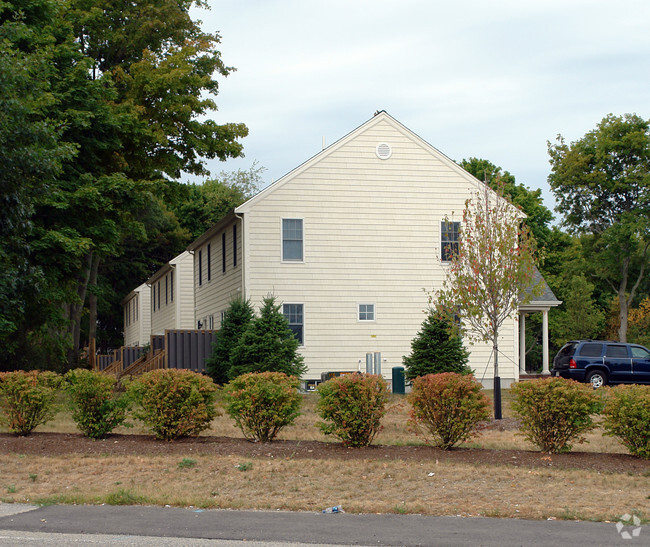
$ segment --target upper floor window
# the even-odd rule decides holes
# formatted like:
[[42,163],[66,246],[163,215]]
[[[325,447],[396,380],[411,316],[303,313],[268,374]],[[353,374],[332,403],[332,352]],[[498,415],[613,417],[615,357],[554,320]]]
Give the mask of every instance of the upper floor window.
[[226,234],[224,231],[222,234],[222,272],[226,273]]
[[207,258],[207,280],[210,281],[211,279],[211,246],[209,243],[207,246]]
[[457,254],[459,250],[459,240],[460,222],[442,221],[441,226],[441,261],[451,261],[453,255]]
[[233,267],[237,266],[237,224],[233,225]]
[[173,302],[174,300],[174,272],[173,268],[170,272],[170,301]]
[[375,321],[375,304],[359,304],[358,309],[358,321]]
[[302,347],[304,344],[304,323],[303,304],[283,304],[283,314],[289,323],[289,327]]
[[202,250],[199,250],[198,257],[198,283],[201,287],[203,278],[202,277]]
[[282,261],[303,261],[303,219],[282,219]]

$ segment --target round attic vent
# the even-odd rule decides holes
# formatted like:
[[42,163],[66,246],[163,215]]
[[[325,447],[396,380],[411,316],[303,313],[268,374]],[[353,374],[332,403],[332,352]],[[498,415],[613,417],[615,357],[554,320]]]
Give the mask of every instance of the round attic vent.
[[377,145],[376,150],[376,154],[380,159],[384,160],[389,159],[392,153],[392,149],[390,145],[386,143],[381,143]]

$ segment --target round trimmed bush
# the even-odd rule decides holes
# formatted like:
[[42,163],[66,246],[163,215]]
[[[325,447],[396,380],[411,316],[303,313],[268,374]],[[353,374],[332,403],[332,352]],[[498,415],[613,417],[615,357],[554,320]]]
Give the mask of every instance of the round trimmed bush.
[[388,391],[386,381],[379,375],[360,374],[356,373],[333,378],[319,385],[317,389],[320,396],[317,406],[317,412],[327,422],[321,422],[316,425],[327,435],[333,435],[341,439],[344,445],[352,447],[361,447],[369,445],[381,429],[381,420],[385,414],[388,397]]
[[607,394],[603,413],[605,417],[603,424],[606,434],[617,437],[628,449],[630,454],[644,458],[650,459],[650,385],[619,385],[609,390]]
[[554,453],[569,452],[573,442],[585,442],[584,434],[597,427],[591,416],[599,413],[603,407],[601,398],[590,385],[558,377],[552,377],[545,379],[520,382],[512,386],[511,391],[515,398],[512,403],[512,408],[521,420],[520,430],[525,438],[540,448],[543,452]]
[[74,369],[65,375],[66,384],[65,389],[69,396],[73,419],[82,433],[89,438],[102,438],[112,432],[116,427],[125,423],[127,410],[129,409],[130,403],[126,394],[116,394],[115,389],[117,381],[114,376],[95,371],[84,369]]
[[232,380],[223,390],[227,414],[234,419],[247,440],[265,442],[271,442],[284,427],[291,424],[300,414],[301,397],[298,391],[299,381],[296,377],[280,372],[246,373]]
[[127,383],[127,393],[139,407],[133,415],[146,424],[158,439],[171,440],[181,437],[198,435],[202,431],[208,428],[218,413],[215,404],[217,387],[209,377],[187,370],[161,369],[145,373]]
[[52,371],[14,371],[10,372],[0,373],[0,407],[3,412],[2,421],[8,426],[10,431],[22,436],[29,435],[37,426],[47,422],[59,411],[55,403],[62,381],[62,377]]
[[483,392],[481,384],[471,375],[447,372],[436,374],[430,374],[415,378],[408,400],[412,407],[409,421],[415,428],[424,433],[425,438],[431,438],[431,443],[447,450],[476,434],[478,423],[490,418],[490,402]]

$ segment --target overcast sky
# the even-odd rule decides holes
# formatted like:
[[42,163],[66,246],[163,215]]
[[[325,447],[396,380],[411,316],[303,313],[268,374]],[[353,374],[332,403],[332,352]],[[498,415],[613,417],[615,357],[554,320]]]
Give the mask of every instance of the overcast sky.
[[217,112],[210,116],[219,123],[244,122],[251,133],[243,141],[246,158],[208,164],[212,173],[250,167],[255,159],[265,168],[264,183],[276,180],[321,150],[323,139],[330,145],[372,117],[374,111],[382,109],[455,161],[471,157],[485,158],[513,173],[518,181],[533,189],[542,188],[548,207],[554,203],[546,181],[549,171],[547,143],[559,133],[572,142],[591,130],[607,114],[635,113],[650,119],[650,2],[646,0],[515,0],[511,1],[429,0],[208,0],[211,11],[197,10],[192,15],[202,20],[204,31],[221,33],[223,61],[238,70],[220,82]]

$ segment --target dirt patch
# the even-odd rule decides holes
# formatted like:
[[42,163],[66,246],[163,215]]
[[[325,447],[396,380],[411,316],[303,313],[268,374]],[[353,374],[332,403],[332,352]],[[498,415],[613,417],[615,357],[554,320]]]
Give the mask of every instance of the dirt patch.
[[[157,441],[150,435],[112,435],[102,440],[91,440],[79,434],[51,433],[34,433],[27,437],[19,437],[3,432],[0,436],[0,453],[11,453],[47,456],[58,456],[67,454],[88,455],[170,455],[179,454],[230,455],[251,458],[298,458],[318,460],[334,460],[338,459],[432,461],[472,464],[483,464],[537,468],[587,469],[603,472],[645,474],[650,470],[650,462],[626,454],[596,453],[575,451],[566,454],[550,455],[534,451],[522,450],[499,450],[461,447],[446,452],[434,447],[419,445],[398,446],[392,445],[373,445],[367,448],[355,449],[346,448],[335,442],[278,440],[271,443],[252,443],[242,439],[220,436],[204,436],[181,439],[171,442]],[[518,423],[510,418],[496,422],[485,424],[486,429],[508,430],[517,428]]]

